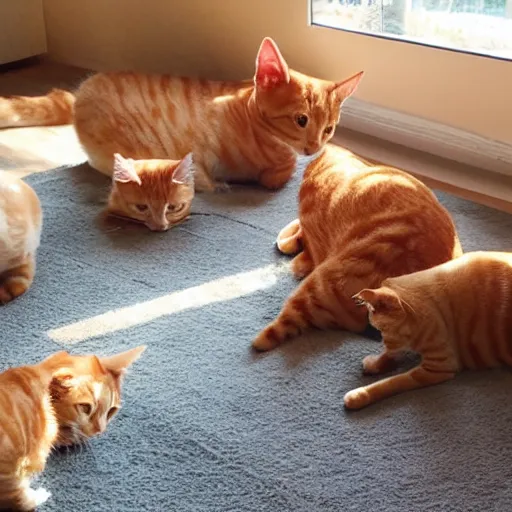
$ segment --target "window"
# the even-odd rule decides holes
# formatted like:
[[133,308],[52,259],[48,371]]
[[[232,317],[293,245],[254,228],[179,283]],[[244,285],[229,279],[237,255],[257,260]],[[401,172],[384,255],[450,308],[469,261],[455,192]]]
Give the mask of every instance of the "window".
[[312,22],[315,24],[364,33],[378,34],[389,37],[498,57],[512,59],[512,0],[312,0]]

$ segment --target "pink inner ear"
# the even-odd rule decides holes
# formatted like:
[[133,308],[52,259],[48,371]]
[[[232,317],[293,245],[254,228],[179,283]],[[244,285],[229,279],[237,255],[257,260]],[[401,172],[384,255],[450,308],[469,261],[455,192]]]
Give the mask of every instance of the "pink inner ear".
[[343,81],[336,84],[334,88],[338,94],[343,100],[348,98],[354,93],[358,86],[364,74],[364,70],[355,75]]
[[173,182],[180,184],[194,184],[194,174],[192,153],[189,153],[182,159],[178,166],[174,170],[172,178]]
[[134,182],[140,185],[141,181],[135,170],[134,163],[132,159],[127,159],[123,158],[120,154],[116,153],[114,156],[113,175],[113,179],[117,182],[121,183],[125,183]]
[[256,70],[255,79],[256,85],[264,88],[271,87],[284,83],[289,83],[290,79],[289,71],[288,67],[277,46],[271,38],[265,38],[262,43],[259,50],[256,61]]

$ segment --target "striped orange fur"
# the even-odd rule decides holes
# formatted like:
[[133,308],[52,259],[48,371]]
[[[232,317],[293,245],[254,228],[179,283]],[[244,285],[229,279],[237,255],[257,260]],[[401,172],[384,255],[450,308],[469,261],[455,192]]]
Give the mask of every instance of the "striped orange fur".
[[114,168],[112,186],[108,202],[107,213],[111,215],[124,218],[145,224],[148,228],[154,231],[164,231],[184,221],[189,215],[194,193],[194,177],[192,155],[188,154],[182,161],[152,159],[148,160],[139,160],[125,159],[122,155],[115,153],[114,158]]
[[75,98],[71,92],[60,89],[52,89],[49,93],[43,96],[32,97],[26,96],[18,96],[0,97],[0,128],[13,127],[62,125],[72,123],[73,119],[73,109]]
[[362,363],[366,374],[378,374],[395,369],[404,350],[418,352],[422,358],[420,365],[405,373],[396,375],[348,392],[343,399],[347,408],[358,409],[380,400],[399,393],[447,381],[464,369],[482,369],[505,365],[512,366],[512,253],[478,251],[466,254],[454,260],[426,270],[385,280],[380,288],[363,290],[356,294],[354,299],[369,310],[370,322],[381,331],[385,350],[379,355],[366,357]]
[[[339,83],[313,78],[290,69],[272,38],[265,38],[259,48],[253,80],[231,82],[126,72],[99,73],[85,80],[77,91],[74,109],[74,122],[77,134],[92,167],[108,175],[112,175],[115,152],[134,159],[180,159],[193,152],[196,170],[196,190],[223,189],[226,182],[257,182],[270,189],[277,189],[286,184],[294,172],[297,153],[311,155],[320,151],[331,138],[340,116],[341,105],[355,90],[362,77],[362,72]],[[32,124],[46,124],[51,115],[46,111],[31,116]],[[10,117],[2,121],[5,127]]]
[[423,183],[406,173],[390,167],[372,165],[341,148],[329,145],[323,154],[306,168],[299,194],[299,218],[284,228],[278,236],[277,244],[282,251],[289,254],[302,250],[292,261],[292,270],[298,278],[306,277],[286,302],[277,318],[253,340],[253,347],[258,350],[270,350],[311,326],[322,328],[337,327],[360,333],[367,326],[367,316],[362,309],[356,307],[351,297],[363,288],[377,287],[386,278],[429,268],[461,255],[462,251],[453,221],[431,191]]
[[144,351],[144,346],[109,357],[83,356],[72,356],[64,352],[56,353],[38,364],[9,369],[0,375],[0,510],[32,511],[51,496],[45,489],[34,490],[30,486],[31,477],[43,471],[52,448],[61,445],[77,444],[104,431],[108,423],[119,409],[122,378],[125,371]]
[[26,292],[32,284],[35,275],[36,259],[36,253],[40,243],[40,237],[42,226],[42,212],[40,202],[35,191],[24,181],[5,172],[0,171],[0,304],[5,304]]

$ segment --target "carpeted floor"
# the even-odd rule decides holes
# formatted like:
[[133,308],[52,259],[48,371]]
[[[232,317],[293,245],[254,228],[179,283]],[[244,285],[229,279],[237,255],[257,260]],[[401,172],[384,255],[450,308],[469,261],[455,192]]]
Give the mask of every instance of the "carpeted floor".
[[[111,353],[146,343],[149,348],[125,380],[124,407],[105,435],[91,442],[91,449],[53,456],[39,483],[53,494],[43,511],[309,512],[324,511],[476,511],[512,511],[512,410],[510,403],[512,376],[507,370],[466,374],[447,384],[398,396],[358,412],[346,413],[341,402],[344,392],[371,380],[361,375],[361,358],[379,349],[378,342],[340,332],[313,332],[267,355],[254,355],[249,349],[252,338],[276,313],[295,284],[286,267],[288,260],[272,248],[277,231],[295,216],[299,176],[284,190],[275,194],[251,188],[215,196],[197,196],[194,216],[185,224],[167,233],[151,233],[141,226],[102,222],[98,217],[109,181],[85,166],[34,175],[27,178],[41,198],[46,216],[36,282],[29,294],[1,309],[3,337],[0,367],[32,363],[63,347],[75,353]],[[483,249],[512,250],[512,217],[444,194],[438,194],[454,216],[465,250]]]

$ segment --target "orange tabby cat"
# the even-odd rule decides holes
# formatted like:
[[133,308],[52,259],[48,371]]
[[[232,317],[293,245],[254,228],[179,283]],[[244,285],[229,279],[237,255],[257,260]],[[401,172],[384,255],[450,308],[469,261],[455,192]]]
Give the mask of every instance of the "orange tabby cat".
[[40,202],[36,193],[28,184],[6,172],[0,171],[0,304],[4,304],[25,293],[30,287],[34,279],[36,260],[36,251],[39,246],[42,223],[42,214]]
[[150,229],[154,231],[165,231],[183,221],[189,216],[191,205],[194,195],[194,178],[192,156],[190,152],[182,161],[166,160],[139,160],[125,159],[122,155],[115,153],[114,158],[114,168],[112,186],[106,211],[111,215],[143,223]]
[[415,351],[423,357],[420,365],[409,371],[348,392],[343,399],[347,408],[358,409],[395,394],[443,382],[452,378],[464,368],[473,369],[490,368],[503,365],[512,366],[512,253],[478,251],[465,254],[457,259],[429,269],[383,281],[380,288],[363,290],[356,294],[354,299],[369,310],[370,323],[381,331],[385,349],[380,355],[366,357],[363,362],[364,372],[370,374],[379,374],[394,369],[403,351]]
[[460,255],[462,251],[452,219],[433,194],[423,183],[406,173],[389,167],[372,165],[341,148],[329,145],[321,156],[307,166],[299,193],[299,218],[284,228],[278,238],[278,245],[284,252],[293,253],[304,248],[292,261],[292,270],[298,278],[307,276],[287,301],[276,319],[261,332],[253,342],[253,347],[258,350],[270,350],[310,326],[323,328],[336,327],[356,332],[363,331],[367,324],[367,316],[350,298],[362,288],[379,286],[385,278],[413,272],[437,265]]
[[43,489],[34,490],[30,486],[30,477],[44,470],[46,462],[52,447],[80,443],[86,439],[101,433],[119,409],[122,378],[127,368],[140,357],[146,347],[142,346],[123,353],[108,357],[84,356],[72,356],[64,352],[56,353],[39,364],[9,369],[0,375],[0,509],[27,511],[32,510],[47,500],[50,494]]
[[[362,72],[342,82],[331,82],[314,78],[289,69],[273,39],[265,38],[258,50],[254,80],[230,82],[124,72],[96,74],[85,81],[77,91],[74,112],[75,128],[92,167],[108,175],[112,174],[114,153],[136,159],[180,159],[190,152],[194,153],[197,190],[212,190],[227,182],[258,182],[269,188],[280,188],[290,179],[295,168],[296,154],[312,155],[322,149],[332,136],[340,115],[341,105],[355,90],[362,76]],[[28,124],[46,124],[52,113],[42,108],[24,121]],[[12,104],[11,108],[20,118],[24,115],[23,105]]]

